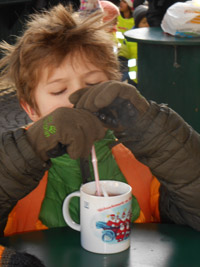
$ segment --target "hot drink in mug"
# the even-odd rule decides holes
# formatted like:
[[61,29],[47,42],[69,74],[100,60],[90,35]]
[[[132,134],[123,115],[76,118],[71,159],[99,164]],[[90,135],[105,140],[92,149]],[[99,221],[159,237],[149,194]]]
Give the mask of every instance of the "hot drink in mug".
[[[117,253],[127,249],[130,245],[130,225],[131,217],[132,189],[130,185],[122,182],[110,180],[101,180],[100,185],[109,196],[96,196],[96,186],[95,182],[90,182],[82,185],[79,191],[72,193],[65,198],[63,205],[63,215],[66,222],[73,229],[81,232],[81,244],[83,248],[91,252],[105,254]],[[70,200],[74,197],[80,197],[80,224],[75,223],[70,217],[69,208]]]

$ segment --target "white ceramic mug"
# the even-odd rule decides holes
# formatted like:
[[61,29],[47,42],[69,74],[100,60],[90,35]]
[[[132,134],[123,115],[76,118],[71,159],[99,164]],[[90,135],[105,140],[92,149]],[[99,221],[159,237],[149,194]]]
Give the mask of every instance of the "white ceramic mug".
[[[96,190],[96,186],[95,182],[90,182],[81,186],[80,190],[70,194],[65,198],[63,205],[63,215],[66,222],[73,229],[81,232],[81,244],[83,248],[91,252],[103,254],[109,254],[121,252],[129,248],[130,244],[130,230],[132,194],[132,190],[131,186],[123,182],[107,180],[101,180],[99,185],[104,187],[109,196],[107,197],[95,195]],[[74,197],[80,197],[80,224],[75,223],[71,218],[69,211],[70,200]]]

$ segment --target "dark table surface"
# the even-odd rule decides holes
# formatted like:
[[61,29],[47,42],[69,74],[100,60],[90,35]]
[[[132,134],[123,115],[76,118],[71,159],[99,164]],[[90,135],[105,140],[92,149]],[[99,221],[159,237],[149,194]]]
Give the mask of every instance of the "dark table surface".
[[94,267],[151,267],[173,267],[182,267],[186,266],[189,267],[193,266],[198,267],[200,266],[200,233],[188,227],[175,225],[161,224],[134,224],[133,227],[131,237],[131,248],[118,254],[104,255],[91,253],[80,247],[80,233],[73,230],[67,227],[55,228],[47,230],[16,235],[11,237],[5,237],[0,239],[0,243],[7,246],[12,247],[20,251],[26,251],[35,255],[42,260],[47,267],[63,267],[67,266],[72,267]]
[[125,37],[126,37],[128,41],[132,41],[140,43],[156,44],[173,45],[182,45],[187,46],[200,45],[200,37],[190,38],[186,38],[175,37],[163,32],[163,30],[159,27],[152,27],[148,28],[139,28],[130,30],[126,32],[125,33]]

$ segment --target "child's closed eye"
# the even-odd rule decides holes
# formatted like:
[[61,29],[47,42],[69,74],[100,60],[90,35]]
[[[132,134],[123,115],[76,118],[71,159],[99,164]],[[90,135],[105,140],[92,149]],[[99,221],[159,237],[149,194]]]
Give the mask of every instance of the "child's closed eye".
[[86,83],[86,86],[92,86],[97,85],[103,82],[96,82],[94,83]]
[[49,93],[52,95],[60,95],[66,91],[67,89],[66,88],[59,91]]

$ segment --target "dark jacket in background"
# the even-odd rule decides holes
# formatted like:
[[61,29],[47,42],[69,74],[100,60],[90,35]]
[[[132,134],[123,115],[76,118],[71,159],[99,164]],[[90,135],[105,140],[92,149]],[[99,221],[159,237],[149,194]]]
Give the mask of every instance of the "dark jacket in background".
[[159,27],[163,18],[163,17],[167,10],[170,6],[177,2],[186,2],[186,0],[148,0],[149,8],[147,14],[147,20],[149,24],[150,27]]
[[7,0],[5,1],[0,2],[0,41],[4,40],[9,43],[12,44],[15,42],[16,38],[15,36],[21,35],[21,33],[23,30],[23,25],[29,14],[31,14],[37,11],[42,11],[40,10],[45,9],[58,4],[58,3],[67,4],[71,3],[74,9],[74,10],[78,10],[80,4],[80,0],[33,0],[16,3],[12,1]]

